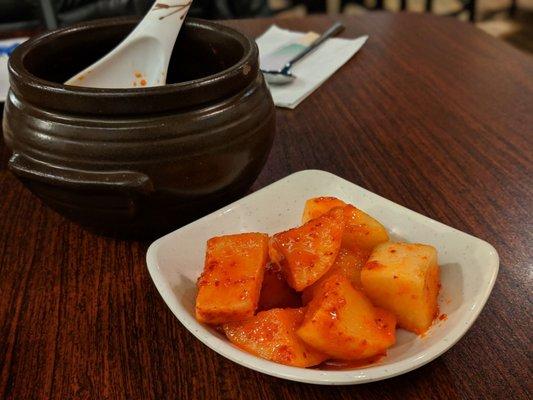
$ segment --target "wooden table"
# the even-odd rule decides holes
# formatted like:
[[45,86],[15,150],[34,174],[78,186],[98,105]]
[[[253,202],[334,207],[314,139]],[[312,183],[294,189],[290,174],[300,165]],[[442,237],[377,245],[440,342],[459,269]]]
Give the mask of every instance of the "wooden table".
[[[278,110],[278,135],[268,162],[253,189],[258,189],[293,172],[313,168],[330,171],[413,210],[484,239],[496,246],[501,258],[500,272],[493,293],[475,325],[455,347],[433,362],[406,375],[376,383],[349,387],[323,387],[284,381],[257,373],[232,363],[201,344],[180,325],[163,302],[148,275],[144,258],[148,243],[113,240],[92,235],[41,205],[5,168],[9,154],[3,143],[1,148],[0,195],[0,398],[17,399],[320,399],[497,399],[526,398],[533,393],[531,354],[532,214],[533,59],[467,24],[454,20],[421,15],[376,13],[345,19],[347,38],[367,33],[371,36],[361,52],[294,111]],[[332,21],[328,17],[276,21],[280,26],[301,30],[324,30]],[[252,20],[227,23],[251,35],[258,35],[275,21]]]

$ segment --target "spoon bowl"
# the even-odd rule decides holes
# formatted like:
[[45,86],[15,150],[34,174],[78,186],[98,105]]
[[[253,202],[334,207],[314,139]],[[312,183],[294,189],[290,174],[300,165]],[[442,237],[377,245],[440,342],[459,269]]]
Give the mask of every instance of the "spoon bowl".
[[284,85],[288,84],[292,82],[296,79],[296,75],[295,77],[290,70],[288,71],[280,70],[282,71],[266,70],[262,70],[263,74],[266,80],[269,84],[278,85]]

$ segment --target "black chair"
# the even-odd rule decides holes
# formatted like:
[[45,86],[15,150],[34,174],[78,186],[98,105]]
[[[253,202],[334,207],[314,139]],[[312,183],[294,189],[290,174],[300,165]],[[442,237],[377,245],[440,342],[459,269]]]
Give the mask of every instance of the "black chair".
[[[28,30],[40,27],[51,29],[86,20],[124,15],[143,15],[153,5],[153,0],[116,0],[112,1],[106,0],[0,0],[0,30]],[[194,0],[189,15],[195,17],[211,19],[222,19],[264,16],[272,15],[268,7],[267,0]]]
[[[302,5],[306,7],[307,12],[311,14],[316,13],[325,13],[327,10],[326,4],[326,0],[291,0],[287,6],[281,9],[275,10],[276,14],[277,13],[288,10],[294,7]],[[349,4],[356,4],[366,8],[370,8],[365,4],[364,0],[341,0],[341,9],[344,9],[345,6]],[[383,9],[383,0],[376,0],[375,6],[369,9],[375,10],[379,10]],[[405,7],[406,0],[400,0]]]
[[40,27],[52,29],[85,20],[114,16],[125,15],[141,15],[148,0],[116,0],[114,1],[102,0],[3,0],[0,3],[0,30],[27,30]]
[[[457,16],[464,12],[468,12],[468,18],[470,22],[476,22],[476,6],[477,0],[460,0],[461,6],[458,10],[445,15],[450,16]],[[433,0],[426,0],[425,8],[426,12],[433,12]]]
[[208,19],[225,19],[242,18],[262,16],[270,16],[272,13],[268,6],[267,0],[194,0],[189,15]]
[[[364,0],[342,0],[341,3],[341,9],[344,9],[345,6],[349,4],[356,4],[363,7],[368,8],[370,8],[365,4]],[[375,10],[383,10],[384,8],[384,1],[382,0],[376,0],[375,5],[370,9]],[[406,0],[401,0],[402,5],[406,6],[405,5]],[[402,10],[405,9],[405,8],[402,8]]]
[[[465,11],[469,13],[469,21],[474,22],[476,18],[476,0],[458,0],[461,2],[461,6],[458,10],[451,13],[447,14],[447,16],[457,16]],[[342,7],[348,4],[356,4],[363,5],[364,1],[362,0],[341,0]],[[425,7],[426,12],[433,12],[433,0],[426,0]],[[383,0],[376,0],[375,7],[372,9],[380,10],[384,8]],[[407,0],[400,0],[400,10],[405,11],[407,8]],[[514,5],[517,0],[512,0]]]
[[326,0],[295,0],[293,3],[294,6],[303,5],[306,7],[307,11],[308,12],[312,14],[315,13],[325,13],[326,11]]

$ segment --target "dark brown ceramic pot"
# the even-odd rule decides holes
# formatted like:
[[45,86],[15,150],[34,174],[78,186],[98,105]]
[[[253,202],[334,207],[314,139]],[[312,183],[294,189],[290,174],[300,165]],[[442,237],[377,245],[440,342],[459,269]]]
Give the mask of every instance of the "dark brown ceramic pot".
[[49,206],[69,218],[103,233],[133,236],[156,234],[174,229],[243,195],[257,177],[269,154],[275,131],[274,105],[258,67],[258,51],[254,42],[237,31],[212,22],[190,19],[185,23],[174,50],[166,86],[142,89],[90,89],[61,85],[65,80],[109,51],[134,27],[136,21],[129,19],[113,19],[86,23],[44,34],[21,45],[11,56],[9,66],[11,89],[4,111],[3,127],[6,143],[14,151],[9,163],[10,170]]

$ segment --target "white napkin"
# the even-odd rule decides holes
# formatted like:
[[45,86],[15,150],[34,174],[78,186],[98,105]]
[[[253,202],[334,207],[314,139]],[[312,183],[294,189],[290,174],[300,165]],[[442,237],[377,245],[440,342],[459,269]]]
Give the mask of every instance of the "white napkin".
[[[330,38],[313,52],[294,65],[292,71],[297,79],[291,83],[283,86],[269,85],[274,102],[278,106],[293,109],[315,90],[344,64],[361,48],[369,36],[362,36],[356,39]],[[273,25],[266,32],[256,39],[257,44],[261,55],[270,53],[284,45],[297,40],[306,33],[285,30]]]
[[[4,54],[0,54],[0,103],[5,102],[9,88],[10,84],[9,85],[8,66],[8,56]],[[28,39],[26,38],[15,38],[17,39],[0,40],[0,46],[4,47],[10,46],[14,44],[19,44]],[[1,120],[1,114],[0,117]]]

